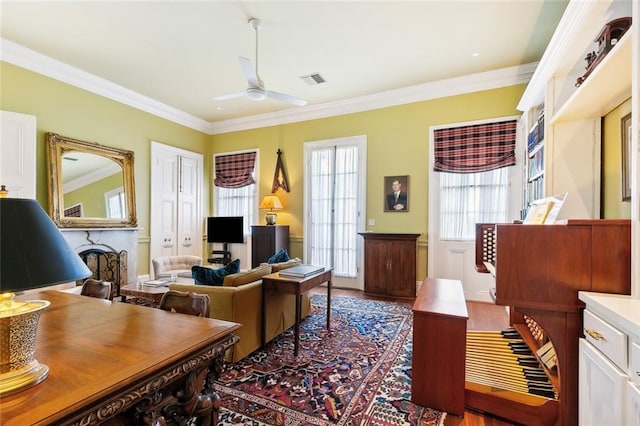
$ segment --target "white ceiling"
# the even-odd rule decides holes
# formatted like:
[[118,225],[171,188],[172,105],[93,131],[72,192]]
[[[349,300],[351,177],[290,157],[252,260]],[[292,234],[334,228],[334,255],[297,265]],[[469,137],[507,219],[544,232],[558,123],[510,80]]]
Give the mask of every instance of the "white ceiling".
[[[567,0],[455,1],[251,1],[143,1],[139,2],[53,1],[38,2],[1,0],[1,33],[2,38],[119,85],[208,122],[220,122],[278,111],[313,107],[446,79],[533,63],[540,59],[567,4]],[[255,64],[255,34],[246,23],[252,16],[264,22],[259,33],[259,74],[267,89],[290,94],[308,101],[307,107],[299,107],[272,100],[253,101],[245,97],[216,102],[213,97],[244,90],[247,85],[239,67],[238,56],[246,56]],[[298,76],[319,72],[328,82],[315,86],[306,85]]]

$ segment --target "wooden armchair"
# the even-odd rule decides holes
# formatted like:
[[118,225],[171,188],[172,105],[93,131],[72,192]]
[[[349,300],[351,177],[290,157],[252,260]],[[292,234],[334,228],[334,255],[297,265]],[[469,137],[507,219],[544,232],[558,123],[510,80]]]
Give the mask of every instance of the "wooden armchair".
[[168,290],[163,296],[160,302],[160,309],[197,316],[205,317],[209,317],[210,307],[210,300],[208,295],[204,294],[198,294],[190,291],[188,292],[183,292],[175,290]]
[[111,300],[112,296],[112,283],[108,281],[105,281],[93,279],[88,279],[84,281],[80,294],[83,295],[102,299]]

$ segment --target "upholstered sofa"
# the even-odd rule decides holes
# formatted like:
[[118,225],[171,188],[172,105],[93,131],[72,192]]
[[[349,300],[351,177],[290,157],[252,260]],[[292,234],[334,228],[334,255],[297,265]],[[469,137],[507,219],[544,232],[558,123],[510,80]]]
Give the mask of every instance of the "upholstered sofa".
[[[253,352],[261,346],[262,314],[262,277],[267,274],[300,264],[300,259],[293,259],[287,262],[272,264],[265,264],[249,270],[225,276],[222,286],[214,286],[184,283],[174,283],[169,285],[170,289],[182,291],[190,291],[209,295],[211,304],[209,317],[243,324],[241,328],[234,333],[241,339],[226,355],[227,360],[236,362]],[[280,294],[268,292],[266,303],[266,322],[265,337],[267,342],[282,333],[295,324],[295,296],[288,294]],[[311,305],[309,295],[303,295],[301,312],[303,318],[309,314]]]

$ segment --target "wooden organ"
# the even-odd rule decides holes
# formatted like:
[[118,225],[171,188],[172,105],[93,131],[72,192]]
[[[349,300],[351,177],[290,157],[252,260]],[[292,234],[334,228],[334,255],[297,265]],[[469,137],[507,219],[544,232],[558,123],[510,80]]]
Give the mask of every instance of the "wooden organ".
[[[495,280],[495,303],[510,307],[510,323],[531,350],[531,354],[540,361],[539,349],[546,343],[555,350],[555,365],[547,367],[544,362],[540,362],[554,389],[554,395],[530,395],[490,381],[476,380],[467,361],[465,389],[465,403],[468,408],[493,414],[520,424],[535,425],[578,425],[578,340],[582,335],[582,310],[585,306],[578,298],[578,290],[622,294],[630,294],[631,230],[630,220],[569,220],[565,225],[478,224],[476,228],[476,269],[480,272],[493,273]],[[467,357],[477,364],[470,349],[470,342],[477,346],[477,333],[467,332]],[[496,339],[475,352],[492,359]],[[501,355],[496,355],[493,361],[484,364],[488,370],[501,362]]]

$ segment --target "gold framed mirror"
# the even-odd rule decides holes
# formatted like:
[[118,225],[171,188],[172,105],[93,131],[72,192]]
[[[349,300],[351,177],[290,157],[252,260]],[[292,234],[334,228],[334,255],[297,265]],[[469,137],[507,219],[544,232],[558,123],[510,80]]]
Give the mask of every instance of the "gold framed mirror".
[[49,214],[58,227],[67,228],[137,227],[134,181],[134,152],[78,140],[52,133],[46,133],[49,180]]

